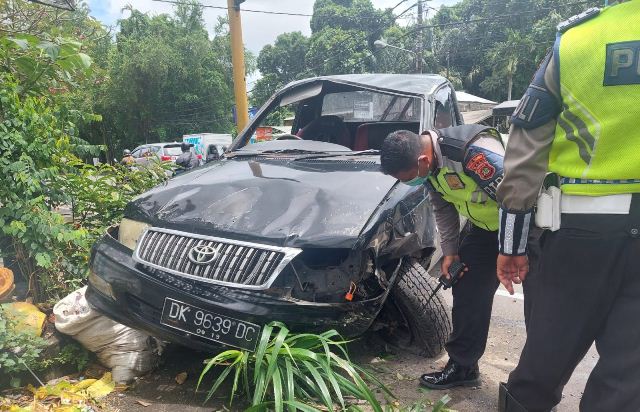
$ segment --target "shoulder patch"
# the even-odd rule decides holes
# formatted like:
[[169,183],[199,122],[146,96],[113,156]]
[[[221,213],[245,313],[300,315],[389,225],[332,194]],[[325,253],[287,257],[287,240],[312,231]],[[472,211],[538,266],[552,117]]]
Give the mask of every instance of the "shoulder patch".
[[467,152],[464,164],[465,174],[472,179],[483,190],[488,194],[491,199],[496,200],[496,191],[499,184],[502,181],[504,173],[503,166],[503,156],[494,152],[474,146],[471,146]]
[[494,176],[496,171],[495,167],[489,163],[484,153],[477,153],[468,160],[466,164],[467,169],[475,173],[483,180],[488,180]]
[[553,54],[548,54],[536,72],[532,81],[511,117],[511,123],[518,127],[526,129],[532,129],[541,126],[557,116],[561,112],[561,108],[560,104],[554,95],[548,90],[544,80],[544,76]]
[[601,8],[593,7],[577,15],[573,16],[566,20],[558,24],[557,29],[558,33],[563,33],[570,29],[579,25],[599,15]]

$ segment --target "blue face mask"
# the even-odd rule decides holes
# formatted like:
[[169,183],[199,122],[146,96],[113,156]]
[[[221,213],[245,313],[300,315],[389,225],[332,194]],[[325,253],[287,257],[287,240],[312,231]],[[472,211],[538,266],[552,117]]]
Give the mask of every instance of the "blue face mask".
[[416,177],[408,181],[401,182],[409,186],[418,186],[423,185],[428,177],[428,176],[423,177],[419,176],[416,176]]
[[428,172],[426,176],[421,176],[419,175],[420,171],[419,166],[418,164],[418,175],[414,178],[410,180],[401,182],[409,186],[419,186],[424,184],[429,176]]

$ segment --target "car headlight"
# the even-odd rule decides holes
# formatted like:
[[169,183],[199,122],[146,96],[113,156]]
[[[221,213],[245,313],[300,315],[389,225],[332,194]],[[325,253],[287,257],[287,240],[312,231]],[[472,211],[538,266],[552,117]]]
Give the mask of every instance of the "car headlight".
[[147,229],[151,225],[126,218],[123,218],[120,224],[118,234],[118,241],[129,249],[134,250],[136,247],[138,241],[145,229]]

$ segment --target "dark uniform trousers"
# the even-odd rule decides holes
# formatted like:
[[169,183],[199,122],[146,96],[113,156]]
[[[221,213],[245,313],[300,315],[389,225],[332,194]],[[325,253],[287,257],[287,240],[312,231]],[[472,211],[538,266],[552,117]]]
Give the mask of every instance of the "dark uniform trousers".
[[498,232],[484,230],[474,225],[469,224],[471,230],[462,238],[459,250],[460,261],[468,267],[468,271],[452,289],[453,298],[452,319],[453,329],[446,347],[450,359],[463,366],[474,366],[484,353],[488,334],[494,295],[499,283],[496,276],[496,262],[498,251]]
[[[527,318],[527,339],[517,367],[510,375],[507,385],[510,394],[530,412],[548,411],[561,401],[563,387],[594,341],[600,357],[588,380],[579,410],[586,412],[597,411],[640,412],[640,214],[633,211],[631,215],[562,215],[561,229],[555,232],[545,232],[541,239],[541,255],[538,270],[526,280],[525,299],[529,299]],[[634,211],[638,204],[634,198]]]
[[[445,347],[450,359],[464,366],[474,366],[482,356],[485,350],[489,329],[494,296],[499,284],[496,274],[496,263],[498,252],[498,232],[485,230],[469,223],[467,232],[463,235],[459,249],[459,255],[461,260],[469,269],[460,280],[452,289],[453,298],[452,319],[453,331]],[[539,239],[542,233],[540,229],[532,227],[528,239],[528,252],[530,273],[535,273],[539,256]],[[524,303],[525,323],[527,321],[533,299],[527,292],[531,282],[525,281],[524,285],[525,299]]]

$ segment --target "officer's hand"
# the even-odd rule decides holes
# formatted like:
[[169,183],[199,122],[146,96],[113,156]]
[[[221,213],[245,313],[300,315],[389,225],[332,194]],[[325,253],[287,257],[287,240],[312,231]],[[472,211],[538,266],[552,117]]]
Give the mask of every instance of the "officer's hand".
[[[454,261],[460,261],[460,257],[457,255],[451,255],[449,256],[444,256],[443,259],[441,266],[441,273],[445,275],[448,280],[450,278],[449,269],[449,268]],[[464,272],[468,272],[468,267],[465,267],[463,271],[460,275],[459,278],[463,278]]]
[[506,256],[499,253],[497,261],[497,277],[504,287],[508,290],[510,294],[514,295],[513,283],[519,284],[523,282],[525,279],[529,269],[528,260],[527,256]]

